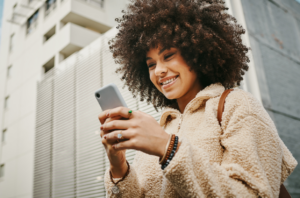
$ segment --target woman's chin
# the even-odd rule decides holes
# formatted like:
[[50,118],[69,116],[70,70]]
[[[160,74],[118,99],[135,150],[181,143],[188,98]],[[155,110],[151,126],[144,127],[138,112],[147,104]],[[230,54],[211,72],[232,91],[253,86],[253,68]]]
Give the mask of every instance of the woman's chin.
[[165,97],[170,100],[177,99],[179,98],[178,94],[170,93],[164,93]]

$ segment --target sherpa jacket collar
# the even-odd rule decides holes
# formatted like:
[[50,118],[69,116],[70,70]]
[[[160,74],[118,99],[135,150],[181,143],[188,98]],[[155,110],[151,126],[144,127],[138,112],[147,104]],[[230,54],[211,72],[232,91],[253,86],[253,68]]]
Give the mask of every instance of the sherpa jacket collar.
[[[198,92],[195,98],[188,103],[183,113],[184,114],[189,112],[191,113],[199,108],[203,105],[205,105],[206,101],[210,99],[210,98],[214,98],[219,96],[223,93],[225,89],[223,85],[220,83],[216,83],[208,86]],[[166,107],[164,111],[162,112],[160,122],[160,126],[164,126],[169,115],[171,115],[172,120],[181,114],[179,110],[170,107]]]

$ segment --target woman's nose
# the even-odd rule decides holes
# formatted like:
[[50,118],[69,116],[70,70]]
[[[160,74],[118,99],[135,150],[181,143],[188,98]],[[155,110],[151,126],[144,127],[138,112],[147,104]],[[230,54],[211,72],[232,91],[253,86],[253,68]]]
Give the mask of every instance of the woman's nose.
[[165,64],[161,63],[157,63],[156,67],[155,68],[155,75],[157,76],[161,76],[161,75],[166,73],[167,72],[167,68]]

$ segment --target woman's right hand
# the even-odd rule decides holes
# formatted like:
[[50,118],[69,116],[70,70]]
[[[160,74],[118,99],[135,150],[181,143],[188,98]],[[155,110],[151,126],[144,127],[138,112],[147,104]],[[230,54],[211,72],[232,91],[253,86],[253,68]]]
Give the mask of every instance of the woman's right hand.
[[[111,146],[117,143],[115,142],[109,142],[105,139],[102,137],[105,135],[109,135],[110,132],[113,132],[111,131],[107,131],[101,130],[100,137],[101,135],[102,140],[102,144],[104,145],[108,158],[110,162],[110,169],[114,178],[122,178],[125,174],[127,171],[128,167],[126,162],[126,158],[125,154],[126,150],[120,150],[118,151]],[[98,117],[101,124],[107,123],[112,121],[122,119],[122,117],[120,116],[109,118],[106,115],[106,113],[110,110],[108,110],[101,113],[100,113]]]

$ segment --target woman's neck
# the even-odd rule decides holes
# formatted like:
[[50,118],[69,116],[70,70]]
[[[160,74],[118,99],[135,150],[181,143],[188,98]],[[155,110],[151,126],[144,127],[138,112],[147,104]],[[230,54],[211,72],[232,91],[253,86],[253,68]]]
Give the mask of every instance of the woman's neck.
[[190,101],[195,98],[198,92],[200,92],[200,90],[202,90],[202,89],[201,85],[197,83],[193,88],[189,90],[189,92],[185,94],[185,95],[180,98],[177,99],[177,101],[178,107],[180,112],[182,113],[184,112],[185,108]]

